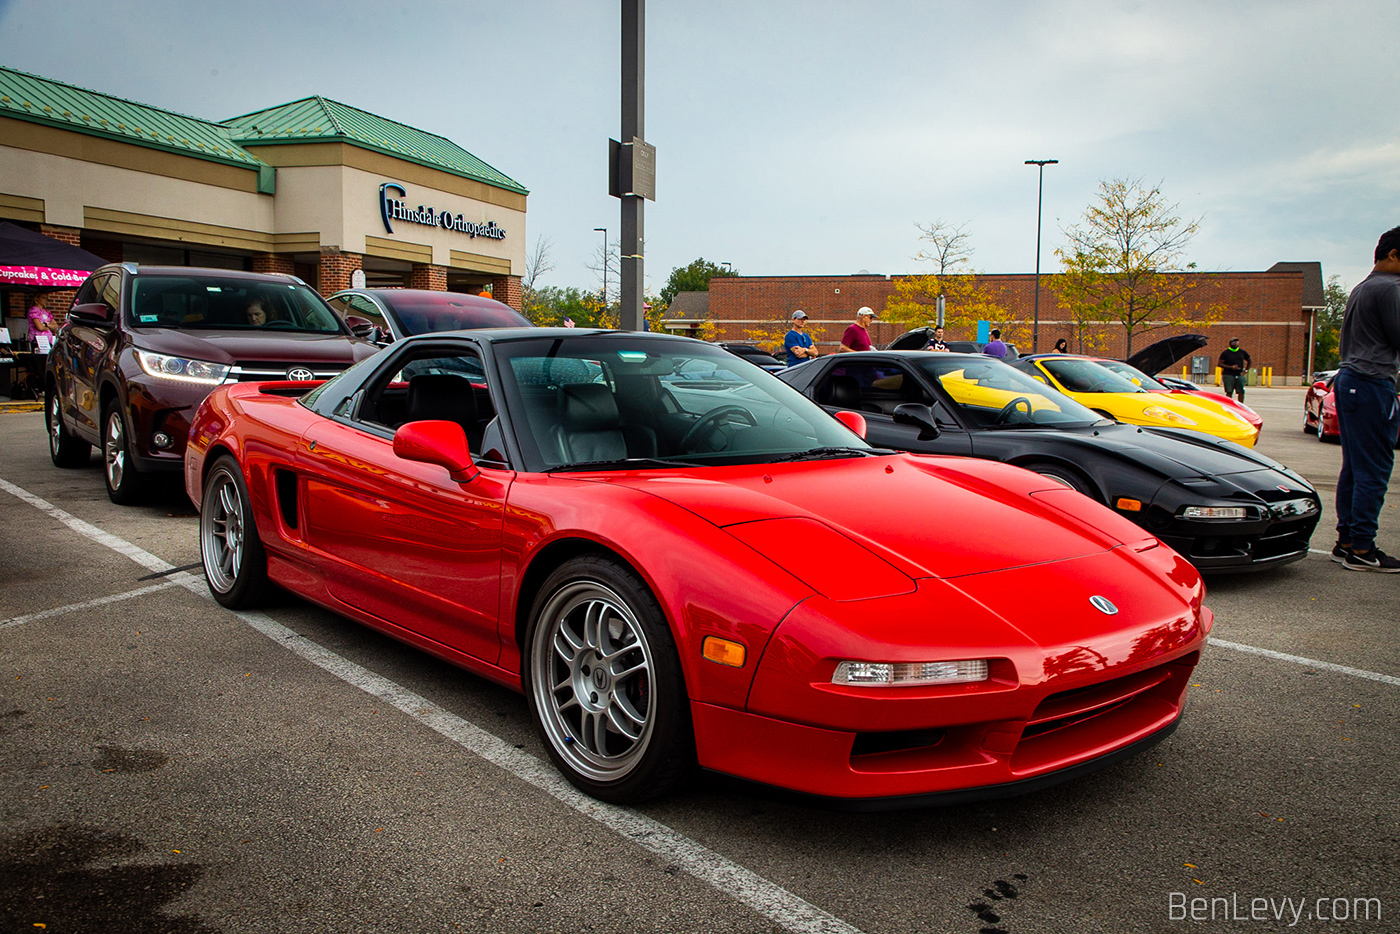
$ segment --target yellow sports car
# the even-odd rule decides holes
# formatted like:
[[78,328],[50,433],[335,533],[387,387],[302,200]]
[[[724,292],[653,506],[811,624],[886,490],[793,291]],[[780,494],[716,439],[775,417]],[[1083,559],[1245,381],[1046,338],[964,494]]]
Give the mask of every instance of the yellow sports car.
[[1169,394],[1151,392],[1088,358],[1070,355],[1040,355],[1020,358],[1014,365],[1088,407],[1124,423],[1158,427],[1187,428],[1251,447],[1258,441],[1259,429],[1244,418],[1218,406],[1207,406]]

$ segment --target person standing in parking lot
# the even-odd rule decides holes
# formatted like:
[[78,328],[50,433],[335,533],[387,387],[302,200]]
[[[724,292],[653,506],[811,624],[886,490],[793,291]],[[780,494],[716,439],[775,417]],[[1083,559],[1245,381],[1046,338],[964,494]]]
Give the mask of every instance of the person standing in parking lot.
[[984,355],[992,356],[1003,359],[1007,356],[1008,350],[1007,345],[1002,341],[1000,330],[995,328],[990,331],[991,340],[986,344],[983,350]]
[[935,326],[932,337],[925,346],[925,350],[936,352],[949,352],[949,348],[944,338],[944,328],[941,326]]
[[868,351],[873,347],[867,328],[874,317],[874,310],[867,306],[863,306],[857,310],[855,322],[846,329],[842,337],[838,352],[851,352]]
[[1375,250],[1373,272],[1350,292],[1339,334],[1340,367],[1333,384],[1342,450],[1342,465],[1337,487],[1338,540],[1331,557],[1350,570],[1400,573],[1400,559],[1385,554],[1374,544],[1382,506],[1394,463],[1394,451],[1400,429],[1400,403],[1397,399],[1397,378],[1400,374],[1400,226],[1383,233]]
[[1245,374],[1252,361],[1248,352],[1242,349],[1238,338],[1232,338],[1227,349],[1220,354],[1218,364],[1222,372],[1222,379],[1225,396],[1232,397],[1237,391],[1239,401],[1243,403],[1245,395]]
[[791,316],[792,327],[785,336],[784,342],[787,366],[791,367],[819,356],[811,336],[805,329],[808,317],[806,313],[800,309],[794,311]]

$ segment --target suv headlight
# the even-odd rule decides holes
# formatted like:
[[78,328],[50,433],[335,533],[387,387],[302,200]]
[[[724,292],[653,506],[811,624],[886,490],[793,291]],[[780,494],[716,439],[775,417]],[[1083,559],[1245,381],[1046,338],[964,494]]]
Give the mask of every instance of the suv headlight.
[[211,385],[221,384],[229,374],[231,367],[227,365],[160,354],[138,349],[135,352],[142,369],[151,376],[179,381]]

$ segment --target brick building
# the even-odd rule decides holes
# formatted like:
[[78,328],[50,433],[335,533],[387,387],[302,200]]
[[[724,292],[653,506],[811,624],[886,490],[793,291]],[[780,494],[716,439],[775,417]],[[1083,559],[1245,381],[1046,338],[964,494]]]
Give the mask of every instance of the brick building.
[[[1202,332],[1213,338],[1203,351],[1213,362],[1231,337],[1238,337],[1257,367],[1274,367],[1276,385],[1283,377],[1296,384],[1311,371],[1310,349],[1314,315],[1324,304],[1321,265],[1315,262],[1276,264],[1267,271],[1180,275],[1192,281],[1191,301],[1215,310],[1214,323],[1197,323],[1187,327],[1163,327],[1135,333],[1134,351],[1172,334]],[[711,340],[754,341],[783,333],[792,311],[800,308],[809,314],[809,330],[822,348],[834,350],[857,308],[870,305],[879,315],[894,295],[897,277],[863,274],[848,276],[786,277],[717,277],[712,280],[702,318],[667,312],[666,328],[684,333],[693,323],[711,322],[708,335]],[[983,293],[1008,312],[1006,319],[991,322],[1025,353],[1030,353],[1036,278],[1031,273],[976,276]],[[1046,352],[1062,337],[1077,351],[1076,329],[1053,292],[1055,275],[1041,275],[1039,347]],[[1102,355],[1121,358],[1127,355],[1126,333],[1120,324],[1094,324]],[[906,329],[877,319],[870,334],[877,347],[889,342]],[[949,326],[949,339],[975,339],[975,326]]]
[[[369,286],[473,291],[489,286],[494,296],[518,308],[525,255],[527,189],[448,139],[318,96],[218,122],[190,117],[0,66],[0,217],[81,247],[107,260],[294,273],[326,294],[349,286],[359,270]],[[4,289],[0,301],[11,326],[32,294],[22,289]],[[54,292],[41,297],[51,311],[66,311],[72,292]]]

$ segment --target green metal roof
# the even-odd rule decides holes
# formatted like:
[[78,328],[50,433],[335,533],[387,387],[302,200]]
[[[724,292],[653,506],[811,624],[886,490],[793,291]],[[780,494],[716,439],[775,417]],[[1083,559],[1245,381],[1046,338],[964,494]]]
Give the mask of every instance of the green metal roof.
[[191,156],[251,168],[261,165],[261,161],[240,147],[229,128],[220,124],[176,113],[0,66],[0,115]]
[[316,96],[234,118],[226,122],[237,140],[245,144],[270,144],[342,141],[522,194],[529,194],[526,188],[447,139],[320,96]]

